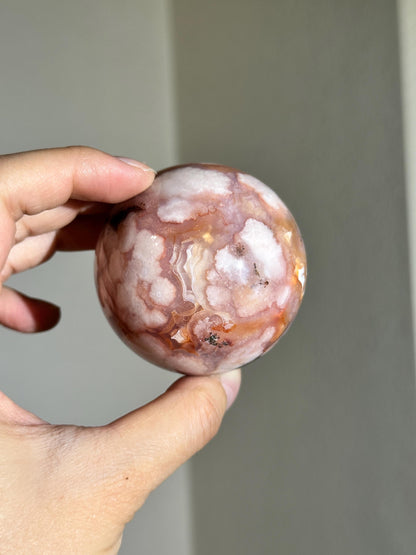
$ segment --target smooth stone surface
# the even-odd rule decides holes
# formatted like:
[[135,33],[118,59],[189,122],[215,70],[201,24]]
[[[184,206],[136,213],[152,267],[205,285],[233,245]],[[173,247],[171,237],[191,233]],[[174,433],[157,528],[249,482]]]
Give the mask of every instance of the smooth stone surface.
[[104,312],[115,331],[134,351],[156,365],[186,374],[200,375],[226,371],[247,364],[270,349],[292,322],[299,308],[304,292],[306,276],[306,256],[300,232],[292,215],[273,190],[255,178],[228,167],[208,164],[192,164],[162,170],[148,190],[128,201],[116,206],[99,239],[96,250],[96,281],[98,293]]

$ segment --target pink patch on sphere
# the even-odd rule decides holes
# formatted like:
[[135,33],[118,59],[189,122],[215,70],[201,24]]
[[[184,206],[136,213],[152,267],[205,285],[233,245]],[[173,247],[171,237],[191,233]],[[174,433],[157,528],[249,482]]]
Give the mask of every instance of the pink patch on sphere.
[[150,188],[132,199],[115,207],[99,239],[96,250],[96,281],[98,293],[104,312],[115,331],[134,351],[149,361],[164,368],[186,374],[200,375],[228,371],[248,363],[269,350],[292,322],[299,308],[304,293],[306,274],[306,258],[303,242],[294,218],[274,191],[252,176],[224,166],[205,164],[190,164],[161,171]]

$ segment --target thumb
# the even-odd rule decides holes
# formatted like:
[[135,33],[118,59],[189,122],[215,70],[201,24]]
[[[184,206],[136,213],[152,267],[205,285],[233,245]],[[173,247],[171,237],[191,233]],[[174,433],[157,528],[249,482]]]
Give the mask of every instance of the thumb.
[[[107,482],[110,488],[115,487],[118,507],[117,516],[127,522],[144,502],[149,493],[154,489],[180,466],[214,437],[218,430],[226,410],[236,398],[240,386],[241,376],[240,370],[235,370],[218,376],[194,377],[185,377],[178,380],[161,396],[147,405],[124,416],[104,428],[108,452],[111,453],[111,461],[116,479]],[[106,492],[112,497],[112,492]]]

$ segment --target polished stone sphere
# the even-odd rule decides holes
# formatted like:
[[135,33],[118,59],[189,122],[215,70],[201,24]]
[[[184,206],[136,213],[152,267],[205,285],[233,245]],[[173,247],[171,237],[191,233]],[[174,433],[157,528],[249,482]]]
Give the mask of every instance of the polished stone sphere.
[[164,368],[187,374],[202,375],[227,371],[248,363],[269,350],[292,322],[298,310],[304,293],[306,274],[306,260],[303,242],[294,218],[274,191],[254,177],[224,166],[208,164],[190,164],[160,171],[150,189],[115,207],[99,239],[96,250],[96,281],[99,298],[105,314],[114,329],[124,342],[145,359]]

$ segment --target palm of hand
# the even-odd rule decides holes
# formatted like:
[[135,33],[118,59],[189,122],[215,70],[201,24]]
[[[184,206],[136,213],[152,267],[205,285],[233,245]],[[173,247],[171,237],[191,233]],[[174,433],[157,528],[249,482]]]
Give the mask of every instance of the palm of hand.
[[[218,429],[227,406],[237,396],[240,380],[239,370],[221,377],[181,378],[158,399],[106,426],[95,428],[52,425],[19,407],[0,391],[0,540],[3,553],[117,553],[124,527],[154,488],[213,437]],[[10,275],[33,267],[47,260],[57,249],[66,250],[93,248],[110,204],[131,197],[150,185],[154,174],[142,164],[130,165],[101,152],[85,148],[69,148],[0,157],[0,323],[22,332],[41,331],[54,326],[59,318],[59,308],[46,301],[30,298],[3,285]]]

